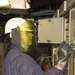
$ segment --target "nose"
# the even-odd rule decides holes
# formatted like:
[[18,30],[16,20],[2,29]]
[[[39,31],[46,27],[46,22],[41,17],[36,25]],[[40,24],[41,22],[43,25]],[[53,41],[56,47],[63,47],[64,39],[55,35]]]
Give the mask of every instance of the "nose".
[[28,36],[33,37],[33,34],[31,33],[28,34],[30,35]]

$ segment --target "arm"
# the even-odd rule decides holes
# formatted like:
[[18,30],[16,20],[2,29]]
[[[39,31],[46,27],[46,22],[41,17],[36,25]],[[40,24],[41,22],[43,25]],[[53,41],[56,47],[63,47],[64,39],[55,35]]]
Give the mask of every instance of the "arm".
[[61,42],[61,43],[58,50],[58,60],[55,65],[54,68],[53,67],[51,71],[50,71],[52,74],[52,70],[54,74],[52,75],[63,75],[63,73],[65,70],[67,66],[68,60],[69,59],[71,54],[73,50],[72,47],[66,42],[65,41]]
[[65,71],[66,67],[67,67],[68,59],[69,59],[72,52],[73,51],[71,47],[67,42],[63,41],[60,45],[58,51],[58,60],[55,65],[55,68],[59,69],[57,70]]
[[[52,71],[56,73],[53,75],[62,75],[63,73],[64,70],[65,72],[65,68],[66,70],[68,60],[72,52],[73,51],[71,47],[67,42],[64,41],[62,42],[61,43],[58,50],[58,60],[55,65],[51,70],[51,72],[49,68],[47,68],[50,73],[52,73]],[[42,61],[43,62],[39,62],[43,64],[42,65],[47,65],[42,63],[44,62]],[[59,74],[57,74],[58,71]],[[45,58],[44,56],[43,58]],[[45,60],[44,61],[45,63]],[[41,67],[42,67],[43,66],[41,66]],[[49,67],[49,66],[48,65],[48,67]],[[60,71],[60,72],[59,73],[59,71]]]
[[27,58],[31,60],[25,61],[23,62],[19,68],[21,69],[19,69],[20,71],[18,72],[21,72],[21,75],[63,75],[63,72],[59,70],[54,67],[50,70],[46,72],[44,72],[41,68],[32,58]]

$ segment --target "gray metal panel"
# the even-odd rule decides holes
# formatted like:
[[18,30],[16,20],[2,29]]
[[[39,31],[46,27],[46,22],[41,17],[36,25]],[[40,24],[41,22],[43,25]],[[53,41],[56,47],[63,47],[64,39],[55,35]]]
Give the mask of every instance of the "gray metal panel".
[[50,18],[46,19],[41,19],[37,22],[39,22],[38,29],[38,43],[60,43],[63,39],[63,19],[61,18]]
[[71,6],[72,8],[72,6],[75,2],[75,0],[67,0],[67,8],[68,10]]
[[73,8],[72,10],[71,8],[70,15],[70,24],[69,22],[70,29],[69,27],[70,31],[70,35],[69,33],[70,37],[69,39],[71,40],[69,40],[71,44],[75,44],[75,8]]
[[67,3],[68,2],[64,1],[59,8],[59,14],[60,16],[64,14],[66,10]]

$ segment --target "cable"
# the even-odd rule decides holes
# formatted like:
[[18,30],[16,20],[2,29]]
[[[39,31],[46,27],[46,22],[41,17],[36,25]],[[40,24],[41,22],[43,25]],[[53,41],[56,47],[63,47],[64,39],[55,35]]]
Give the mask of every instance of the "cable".
[[[4,12],[0,12],[1,14],[5,15],[9,14],[9,13],[11,9],[11,4],[9,4],[9,8],[10,7],[8,11],[6,13]],[[10,2],[9,1],[9,3],[10,3]]]

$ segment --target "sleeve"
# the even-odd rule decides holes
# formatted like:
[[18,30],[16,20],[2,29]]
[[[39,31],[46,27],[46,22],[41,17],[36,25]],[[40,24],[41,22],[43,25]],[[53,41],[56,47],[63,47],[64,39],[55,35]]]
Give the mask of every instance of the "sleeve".
[[53,67],[49,72],[46,72],[42,71],[40,66],[38,65],[36,65],[36,68],[34,68],[25,64],[23,64],[22,68],[23,66],[22,70],[22,74],[20,75],[63,75],[63,72]]
[[[41,68],[33,59],[29,58],[27,60],[23,59],[25,60],[20,59],[19,67],[16,69],[18,69],[18,73],[20,73],[17,75],[63,75],[63,72],[62,71],[57,69],[58,68],[53,67],[50,71],[46,72],[44,72]],[[22,63],[22,61],[23,61],[23,62]],[[20,63],[21,63],[21,64],[20,65]]]
[[62,71],[57,69],[54,67],[48,72],[47,71],[47,75],[63,75],[63,72]]

